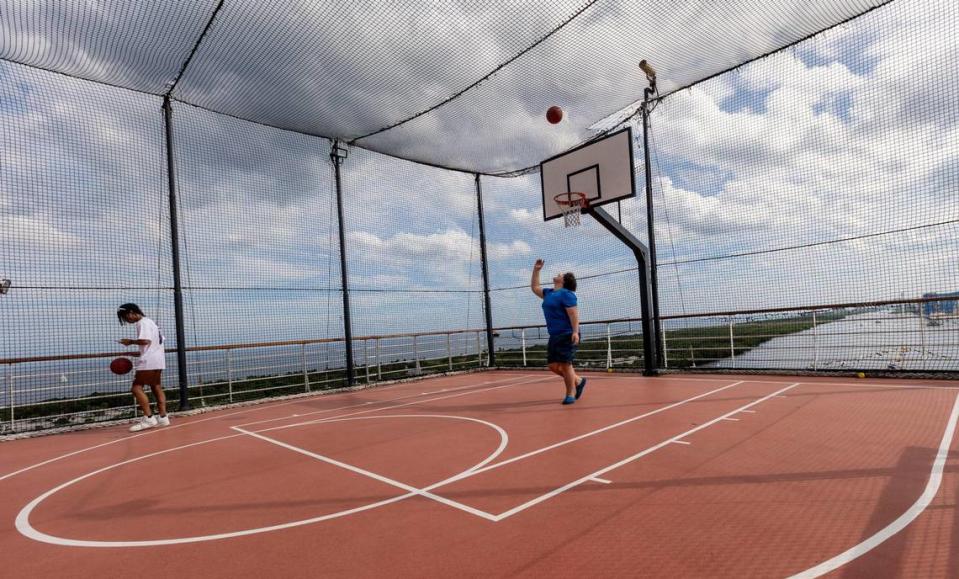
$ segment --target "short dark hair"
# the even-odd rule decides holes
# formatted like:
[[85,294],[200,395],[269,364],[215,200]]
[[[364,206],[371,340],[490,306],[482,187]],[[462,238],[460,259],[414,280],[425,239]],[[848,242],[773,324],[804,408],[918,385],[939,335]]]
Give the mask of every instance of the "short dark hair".
[[577,288],[577,281],[575,276],[572,272],[568,272],[563,275],[563,288],[571,291],[575,292]]
[[144,315],[142,311],[139,306],[133,303],[126,303],[119,306],[117,310],[117,316],[120,320],[121,324],[125,322],[125,315],[129,313],[134,313],[144,317]]

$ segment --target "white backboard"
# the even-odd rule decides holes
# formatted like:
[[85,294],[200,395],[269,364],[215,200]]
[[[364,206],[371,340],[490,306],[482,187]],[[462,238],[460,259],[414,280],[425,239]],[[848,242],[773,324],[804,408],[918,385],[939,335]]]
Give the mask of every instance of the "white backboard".
[[633,160],[633,141],[631,127],[621,130],[546,160],[540,164],[540,170],[543,199],[544,221],[559,217],[563,214],[553,198],[558,194],[570,192],[584,192],[592,207],[635,196],[635,184]]

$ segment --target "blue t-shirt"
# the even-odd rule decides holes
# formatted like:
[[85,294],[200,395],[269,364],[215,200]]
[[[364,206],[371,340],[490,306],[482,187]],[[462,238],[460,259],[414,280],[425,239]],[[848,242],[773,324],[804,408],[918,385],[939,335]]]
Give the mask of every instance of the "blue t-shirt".
[[542,306],[545,316],[548,334],[552,336],[557,335],[572,334],[573,330],[571,321],[567,312],[566,308],[577,306],[577,298],[575,293],[563,288],[555,290],[550,288],[543,290],[543,299]]

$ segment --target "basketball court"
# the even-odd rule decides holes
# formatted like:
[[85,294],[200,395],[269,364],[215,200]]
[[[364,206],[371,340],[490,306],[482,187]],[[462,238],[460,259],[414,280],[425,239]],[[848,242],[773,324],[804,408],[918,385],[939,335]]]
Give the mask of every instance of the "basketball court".
[[[900,577],[959,577],[959,351],[953,336],[959,309],[955,207],[954,86],[942,79],[959,15],[950,3],[778,1],[760,7],[666,2],[388,4],[207,2],[186,6],[115,2],[17,3],[0,1],[0,89],[11,170],[0,203],[3,320],[0,367],[0,441],[0,541],[5,577]],[[172,424],[159,427],[138,387],[170,392]]]
[[174,426],[131,435],[121,426],[4,443],[1,544],[10,576],[114,575],[161,570],[168,575],[252,576],[268,569],[286,576],[437,576],[455,574],[497,576],[821,576],[950,576],[959,571],[953,506],[957,490],[955,429],[959,411],[959,385],[766,376],[662,376],[655,379],[623,374],[591,374],[585,396],[571,408],[558,405],[559,378],[545,373],[497,371],[435,378],[370,389],[218,411],[175,420]]

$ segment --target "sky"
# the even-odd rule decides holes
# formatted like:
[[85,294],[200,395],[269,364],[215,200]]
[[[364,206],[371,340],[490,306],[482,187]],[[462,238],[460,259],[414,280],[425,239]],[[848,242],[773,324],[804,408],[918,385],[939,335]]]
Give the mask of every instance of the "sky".
[[[663,314],[681,314],[915,297],[927,291],[956,291],[959,223],[959,71],[959,8],[953,2],[900,1],[794,47],[667,97],[652,115],[654,202]],[[12,278],[15,290],[0,299],[3,322],[2,357],[110,350],[110,340],[127,335],[112,316],[117,303],[138,301],[173,335],[172,291],[172,277],[162,110],[158,97],[0,61],[0,276]],[[327,139],[281,130],[176,103],[173,123],[184,276],[188,343],[210,344],[336,337],[344,332],[334,178]],[[342,167],[345,230],[354,336],[484,326],[475,178],[352,147]],[[526,287],[533,259],[546,258],[546,273],[577,272],[583,320],[639,316],[637,281],[631,254],[588,218],[575,230],[542,221],[539,176],[535,174],[512,178],[482,177],[494,325],[540,324],[539,303]],[[287,62],[277,70],[249,69],[226,43],[215,43],[186,75],[180,97],[245,115],[244,96],[265,94],[281,75],[303,80],[259,103],[258,112],[278,125],[307,122],[317,131],[360,126],[343,114],[352,106],[364,129],[380,127],[404,111],[377,110],[371,94],[412,85],[410,112],[470,78],[459,65],[433,71],[409,64],[409,39],[376,36],[376,47],[399,45],[389,70],[364,78],[363,55],[334,43],[322,62]],[[583,80],[573,91],[549,76],[523,83],[530,69],[522,59],[448,109],[366,142],[370,146],[407,148],[412,156],[460,149],[495,162],[512,155],[522,158],[575,143],[600,99],[640,93],[609,76],[621,63],[563,71]],[[111,64],[101,56],[49,50],[47,63],[70,57],[76,70],[155,91],[163,74],[147,75],[129,62],[177,62],[187,45],[175,40],[151,53],[163,35],[146,36],[133,52],[140,59]],[[561,14],[549,14],[540,21],[518,23],[487,15],[499,25],[483,32],[465,25],[461,42],[474,50],[480,70],[516,52],[522,42],[554,26]],[[309,97],[325,71],[356,89],[345,102],[326,95],[327,118],[291,105]],[[646,237],[641,141],[635,151],[639,198],[622,203],[623,222],[642,239]],[[541,118],[544,103],[570,104],[567,122],[551,128]],[[634,19],[611,4],[583,28]],[[255,46],[257,20],[230,13]],[[455,52],[455,41],[424,47],[425,58]],[[278,15],[294,40],[304,14]],[[681,76],[659,66],[663,90],[682,85]],[[347,22],[341,26],[369,32],[370,21]],[[332,21],[323,20],[325,34],[339,34]],[[788,21],[758,34],[770,37]],[[210,72],[216,58],[230,65]],[[681,62],[670,52],[658,62]],[[555,90],[531,95],[541,85]]]

